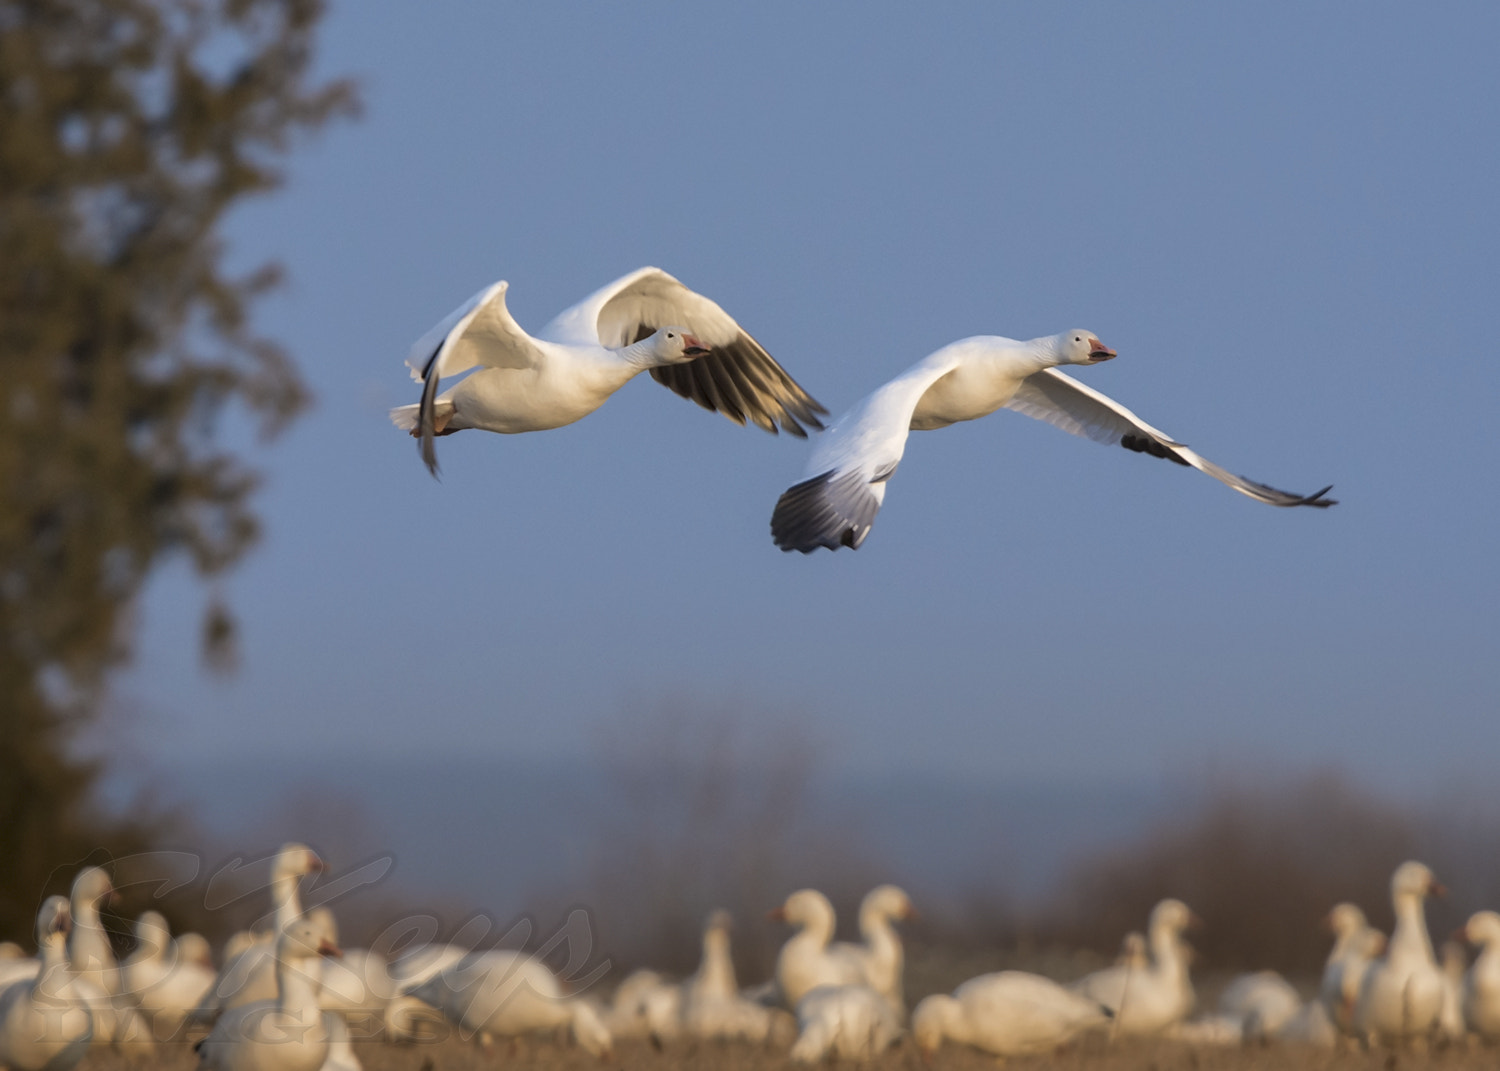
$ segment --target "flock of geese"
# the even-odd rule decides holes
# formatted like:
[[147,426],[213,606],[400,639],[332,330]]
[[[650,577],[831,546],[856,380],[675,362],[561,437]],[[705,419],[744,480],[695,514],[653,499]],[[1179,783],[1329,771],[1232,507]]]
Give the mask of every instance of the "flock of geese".
[[[622,277],[560,314],[533,337],[519,326],[506,308],[507,281],[495,282],[453,311],[414,345],[407,360],[413,378],[422,384],[420,402],[391,410],[391,421],[420,440],[421,457],[436,476],[435,438],[469,428],[511,434],[558,428],[584,418],[643,370],[675,392],[736,422],[806,438],[808,428],[820,432],[803,479],[780,496],[770,521],[774,543],[786,552],[859,547],[868,536],[890,480],[899,465],[910,430],[932,430],[1008,408],[1083,437],[1197,468],[1249,497],[1275,506],[1331,506],[1327,487],[1311,495],[1292,494],[1230,473],[1145,422],[1128,409],[1058,370],[1065,365],[1093,365],[1117,356],[1091,331],[1078,329],[1028,341],[981,335],[943,346],[870,394],[823,431],[826,410],[721,307],[658,268],[646,267]],[[440,394],[441,380],[463,374],[467,377]]]
[[835,942],[835,912],[824,894],[808,888],[792,893],[770,916],[796,928],[779,952],[773,978],[760,987],[741,989],[730,954],[730,919],[720,910],[708,916],[699,970],[677,983],[646,969],[626,976],[606,1002],[590,993],[572,993],[539,958],[521,951],[424,944],[390,960],[375,951],[339,949],[336,923],[326,907],[303,911],[298,885],[324,864],[309,847],[288,843],[272,861],[272,926],[230,938],[217,971],[201,936],[171,936],[161,915],[148,910],[136,922],[137,948],[117,963],[99,911],[114,891],[106,871],[92,866],[77,874],[69,897],[49,896],[37,914],[37,956],[28,959],[14,945],[0,950],[0,1066],[15,1071],[68,1071],[97,1045],[148,1061],[161,1039],[201,1034],[195,1048],[204,1071],[356,1071],[348,1019],[380,1020],[388,1040],[420,1040],[442,1021],[489,1049],[499,1038],[546,1031],[604,1059],[618,1038],[648,1038],[659,1048],[685,1038],[736,1040],[785,1050],[797,1062],[870,1059],[908,1037],[925,1058],[950,1041],[1002,1057],[1051,1052],[1092,1029],[1118,1036],[1163,1036],[1200,1044],[1275,1042],[1332,1048],[1339,1045],[1424,1047],[1438,1041],[1500,1041],[1500,913],[1480,910],[1460,933],[1480,951],[1471,965],[1460,946],[1448,946],[1440,964],[1426,929],[1424,899],[1442,890],[1425,864],[1406,861],[1391,877],[1396,926],[1388,941],[1350,902],[1334,906],[1327,919],[1335,938],[1317,996],[1307,1001],[1275,971],[1242,975],[1224,989],[1216,1013],[1193,1019],[1195,999],[1184,932],[1198,921],[1183,902],[1168,898],[1154,907],[1146,934],[1127,934],[1118,962],[1069,984],[1011,969],[969,979],[948,995],[926,996],[908,1015],[903,987],[904,951],[895,924],[914,913],[906,893],[891,884],[872,889],[860,906],[860,943]]

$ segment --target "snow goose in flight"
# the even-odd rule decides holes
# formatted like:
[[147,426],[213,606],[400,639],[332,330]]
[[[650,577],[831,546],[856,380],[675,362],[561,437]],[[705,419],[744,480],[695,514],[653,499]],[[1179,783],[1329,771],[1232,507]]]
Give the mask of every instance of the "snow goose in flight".
[[[659,269],[647,266],[617,280],[556,317],[533,338],[520,328],[506,308],[507,281],[498,281],[472,297],[415,343],[407,360],[414,380],[424,383],[420,402],[391,410],[391,421],[420,440],[422,457],[435,476],[437,467],[433,437],[471,428],[509,434],[551,429],[575,422],[597,409],[643,369],[671,390],[742,425],[747,420],[774,434],[780,429],[805,438],[804,424],[821,430],[819,415],[827,412],[720,306]],[[439,380],[476,368],[472,375],[439,396]]]
[[1091,365],[1116,357],[1092,332],[1077,329],[1025,342],[987,335],[964,339],[941,348],[878,389],[837,420],[815,445],[805,480],[787,490],[778,501],[771,522],[773,538],[782,550],[810,553],[817,548],[859,547],[870,531],[885,494],[885,487],[902,458],[909,430],[932,430],[988,415],[1003,407],[1044,421],[1073,434],[1195,467],[1242,493],[1270,505],[1327,507],[1336,503],[1324,497],[1331,487],[1307,496],[1293,494],[1229,473],[1141,420],[1130,410],[1057,370],[1059,364]]

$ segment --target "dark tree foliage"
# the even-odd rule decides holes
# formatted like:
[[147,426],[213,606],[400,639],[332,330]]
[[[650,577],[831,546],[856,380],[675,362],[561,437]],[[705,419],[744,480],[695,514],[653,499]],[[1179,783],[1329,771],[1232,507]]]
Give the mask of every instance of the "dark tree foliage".
[[[317,82],[309,69],[322,0],[0,0],[0,493],[0,860],[0,937],[27,938],[39,896],[67,882],[73,863],[95,851],[134,851],[148,832],[89,813],[93,769],[68,753],[76,728],[98,713],[107,672],[130,655],[131,608],[151,570],[173,554],[185,555],[208,584],[241,557],[258,535],[251,502],[257,476],[215,440],[223,413],[236,404],[269,437],[305,405],[305,389],[285,352],[250,329],[252,300],[277,280],[274,265],[237,278],[225,269],[218,230],[225,213],[244,198],[276,188],[291,137],[353,107],[349,85]],[[221,665],[232,657],[233,626],[225,607],[209,596],[204,651]]]

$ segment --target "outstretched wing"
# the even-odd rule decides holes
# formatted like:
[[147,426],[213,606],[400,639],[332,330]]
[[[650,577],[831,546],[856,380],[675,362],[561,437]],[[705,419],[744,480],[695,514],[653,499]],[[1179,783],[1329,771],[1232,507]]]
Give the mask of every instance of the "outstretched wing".
[[502,280],[480,291],[442,320],[413,345],[406,361],[413,378],[423,384],[418,410],[417,432],[421,456],[434,477],[438,472],[435,448],[435,416],[439,382],[442,377],[455,375],[477,366],[519,368],[531,367],[540,361],[541,351],[509,314],[505,299],[508,283]]
[[779,429],[803,438],[806,434],[803,425],[821,430],[820,416],[828,411],[795,382],[763,347],[714,301],[686,287],[673,277],[657,268],[644,268],[615,281],[557,317],[539,334],[542,338],[560,343],[598,345],[614,348],[630,345],[666,326],[680,326],[698,337],[711,349],[709,353],[685,364],[651,369],[651,376],[677,393],[742,425],[748,421],[775,434]]
[[1144,422],[1127,408],[1053,368],[1028,376],[1006,407],[1074,434],[1107,445],[1115,445],[1196,468],[1241,493],[1265,503],[1282,507],[1301,506],[1329,507],[1337,502],[1325,497],[1331,485],[1311,495],[1297,495],[1230,473]]
[[821,546],[833,550],[842,547],[858,548],[867,536],[883,500],[886,482],[893,476],[902,458],[914,411],[923,394],[959,363],[959,352],[952,347],[944,347],[875,391],[834,423],[816,442],[805,480],[790,488],[779,497],[770,523],[774,542],[783,550],[810,553]]

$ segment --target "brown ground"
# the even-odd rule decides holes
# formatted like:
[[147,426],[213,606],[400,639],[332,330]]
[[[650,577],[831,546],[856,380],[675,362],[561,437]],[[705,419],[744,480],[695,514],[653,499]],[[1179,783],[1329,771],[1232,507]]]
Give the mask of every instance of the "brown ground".
[[[1188,1047],[1177,1043],[1136,1041],[1109,1043],[1097,1037],[1051,1057],[1016,1058],[1006,1062],[1008,1071],[1228,1071],[1399,1071],[1430,1066],[1450,1071],[1493,1071],[1500,1063],[1500,1053],[1484,1049],[1450,1049],[1419,1057],[1410,1053],[1325,1053],[1286,1047],[1262,1049]],[[685,1044],[662,1053],[643,1042],[620,1043],[614,1059],[602,1065],[576,1048],[560,1046],[546,1039],[524,1039],[512,1048],[502,1041],[489,1056],[470,1044],[451,1039],[435,1043],[399,1046],[375,1042],[356,1042],[356,1051],[366,1071],[492,1071],[499,1068],[541,1068],[550,1071],[600,1071],[601,1067],[637,1071],[768,1071],[794,1068],[783,1052],[771,1052],[743,1045]],[[996,1059],[969,1049],[946,1046],[931,1064],[935,1071],[994,1071]],[[910,1045],[897,1048],[868,1066],[880,1071],[926,1071]],[[189,1071],[196,1066],[190,1046],[176,1044],[163,1047],[157,1066],[168,1071]],[[141,1071],[109,1053],[92,1053],[80,1066],[80,1071]]]

